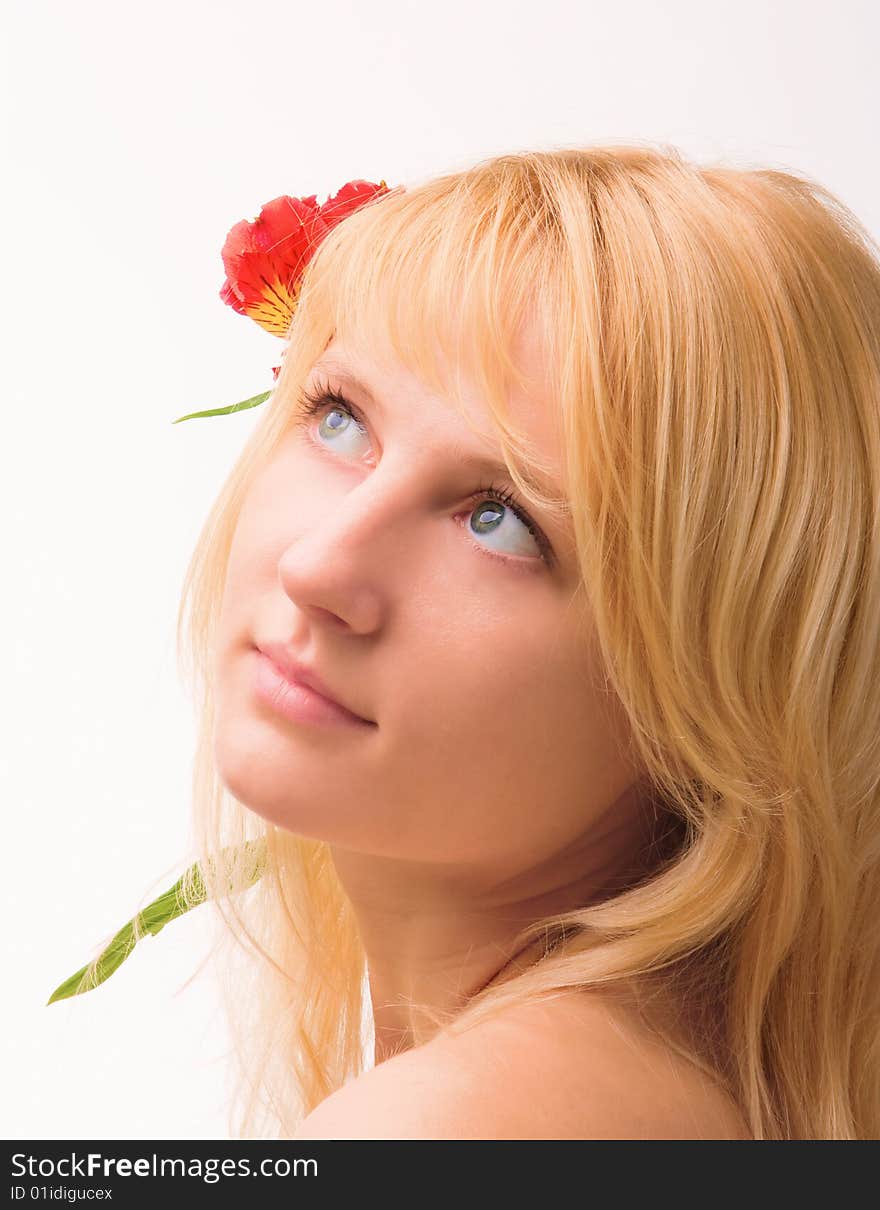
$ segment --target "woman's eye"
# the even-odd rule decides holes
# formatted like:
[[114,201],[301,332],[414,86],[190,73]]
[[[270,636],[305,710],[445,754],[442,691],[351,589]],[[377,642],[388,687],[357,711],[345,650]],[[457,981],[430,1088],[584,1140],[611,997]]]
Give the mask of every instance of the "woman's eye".
[[349,454],[357,454],[357,450],[351,448],[353,442],[359,437],[367,437],[366,431],[359,423],[350,412],[338,407],[333,407],[324,413],[317,422],[316,429],[322,441],[332,445],[334,449]]
[[468,525],[471,534],[487,543],[490,548],[502,554],[524,558],[544,556],[540,542],[524,520],[520,518],[512,507],[499,500],[483,499],[470,511]]

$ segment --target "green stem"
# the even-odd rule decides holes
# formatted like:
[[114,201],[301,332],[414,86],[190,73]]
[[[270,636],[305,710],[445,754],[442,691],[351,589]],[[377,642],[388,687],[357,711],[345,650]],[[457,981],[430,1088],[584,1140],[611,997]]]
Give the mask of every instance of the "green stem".
[[213,409],[188,414],[180,417],[171,423],[176,424],[182,421],[194,418],[229,414],[255,407],[263,403],[271,395],[271,391],[267,391],[235,404]]
[[[147,934],[156,935],[171,921],[204,902],[207,896],[200,865],[196,861],[189,870],[197,894],[185,901],[181,893],[186,875],[182,876],[171,888],[152,902],[119,930],[98,957],[67,979],[52,993],[46,1005],[92,990],[108,979],[130,954],[139,940]],[[250,852],[254,863],[248,874],[246,888],[257,882],[264,872],[266,855],[265,840],[245,843],[244,850]]]

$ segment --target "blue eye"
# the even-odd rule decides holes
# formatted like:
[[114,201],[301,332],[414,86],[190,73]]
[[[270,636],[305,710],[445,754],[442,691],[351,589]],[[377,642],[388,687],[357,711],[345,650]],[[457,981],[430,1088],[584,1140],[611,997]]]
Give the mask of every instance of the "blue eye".
[[[544,558],[546,554],[543,536],[519,508],[509,492],[502,487],[490,485],[479,490],[475,495],[483,497],[471,511],[469,529],[476,536],[490,539],[490,549],[525,558],[537,556]],[[506,527],[508,545],[504,545],[505,521],[513,519],[513,524]],[[495,546],[495,538],[501,536],[501,547]]]
[[[509,490],[500,485],[490,484],[479,488],[471,497],[475,503],[467,515],[473,519],[468,527],[471,536],[490,541],[482,548],[502,559],[525,562],[536,557],[548,565],[553,563],[552,547],[540,528],[534,523]],[[329,444],[347,454],[357,456],[357,451],[348,447],[345,443],[367,435],[367,430],[354,406],[338,392],[327,387],[312,393],[304,391],[301,395],[295,421],[300,426],[311,417],[320,415],[317,431],[322,443]],[[512,545],[505,546],[504,532]]]
[[359,436],[365,436],[365,430],[348,410],[337,406],[327,411],[317,424],[317,430],[322,440],[330,442],[334,446],[349,454],[354,454],[358,451],[349,448],[352,440]]

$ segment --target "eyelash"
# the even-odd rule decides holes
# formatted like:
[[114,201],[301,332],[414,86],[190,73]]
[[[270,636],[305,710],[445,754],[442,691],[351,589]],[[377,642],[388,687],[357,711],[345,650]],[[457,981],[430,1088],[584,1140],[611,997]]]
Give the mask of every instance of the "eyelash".
[[[358,408],[337,390],[326,385],[319,386],[312,391],[302,389],[296,413],[296,422],[299,426],[328,407],[337,408],[347,412],[363,429],[368,428]],[[550,543],[509,489],[493,482],[481,484],[470,498],[473,502],[489,497],[501,503],[515,514],[531,533],[539,547],[543,561],[552,565],[553,555]],[[509,564],[518,562],[518,560],[481,547],[490,556]]]

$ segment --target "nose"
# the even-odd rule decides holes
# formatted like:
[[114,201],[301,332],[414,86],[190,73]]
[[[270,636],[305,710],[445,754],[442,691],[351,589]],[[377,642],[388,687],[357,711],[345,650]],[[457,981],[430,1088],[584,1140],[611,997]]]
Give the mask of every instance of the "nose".
[[281,587],[298,608],[312,618],[362,635],[379,629],[392,594],[392,580],[403,571],[408,516],[412,517],[412,494],[407,491],[400,477],[386,472],[384,466],[371,472],[352,489],[323,493],[311,503],[310,519],[280,556],[278,570]]

